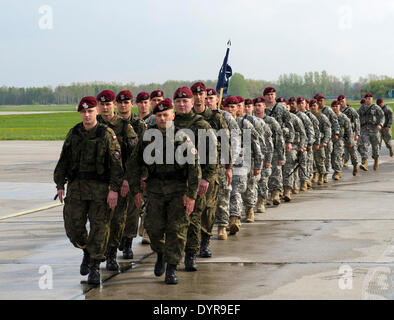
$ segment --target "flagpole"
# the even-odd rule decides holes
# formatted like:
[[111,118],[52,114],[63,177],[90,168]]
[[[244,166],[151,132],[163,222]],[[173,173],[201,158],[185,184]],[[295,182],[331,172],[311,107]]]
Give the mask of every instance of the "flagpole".
[[220,91],[219,101],[218,106],[218,111],[221,107],[221,105],[223,93],[223,88],[221,88]]

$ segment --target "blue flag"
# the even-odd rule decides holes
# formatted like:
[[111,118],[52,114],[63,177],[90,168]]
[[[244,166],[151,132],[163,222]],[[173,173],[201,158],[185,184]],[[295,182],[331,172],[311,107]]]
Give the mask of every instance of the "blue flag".
[[229,64],[228,66],[228,59],[231,43],[230,39],[227,44],[227,48],[226,53],[221,69],[220,69],[217,83],[216,90],[218,94],[220,93],[220,89],[223,88],[223,97],[227,97],[228,96],[227,92],[229,84],[229,80],[232,75],[232,70],[230,66]]

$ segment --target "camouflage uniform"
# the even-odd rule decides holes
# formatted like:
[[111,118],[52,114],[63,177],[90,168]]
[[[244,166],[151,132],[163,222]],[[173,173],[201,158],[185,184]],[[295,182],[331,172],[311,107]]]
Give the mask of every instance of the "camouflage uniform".
[[[319,122],[320,139],[319,142],[320,148],[316,151],[315,149],[313,152],[314,160],[316,171],[320,175],[328,173],[328,168],[326,168],[326,164],[325,157],[326,155],[325,148],[321,147],[322,143],[326,143],[328,145],[331,140],[332,132],[331,128],[331,124],[328,118],[320,111],[313,114]],[[315,143],[316,144],[317,140]]]
[[[320,145],[320,135],[321,135],[319,127],[319,120],[314,116],[310,110],[306,110],[305,113],[308,116],[311,121],[313,127],[314,135],[314,141],[313,146],[318,145]],[[312,150],[307,151],[307,175],[310,179],[312,177],[314,170],[314,150],[312,146]]]
[[[219,167],[218,163],[209,163],[209,153],[210,149],[216,151],[214,157],[217,161],[217,140],[215,134],[210,129],[212,129],[210,125],[202,116],[197,115],[192,111],[187,114],[182,115],[178,114],[175,116],[174,125],[182,129],[190,129],[194,134],[194,138],[197,143],[195,143],[198,149],[203,141],[199,141],[198,136],[198,130],[201,129],[208,133],[206,144],[206,148],[205,161],[200,161],[201,163],[202,178],[212,184],[218,182],[218,177]],[[206,195],[198,195],[196,201],[194,212],[190,216],[190,223],[187,234],[187,239],[185,249],[186,255],[193,256],[199,252],[201,239],[201,216],[206,206]],[[200,153],[200,159],[204,155]]]
[[272,117],[265,115],[263,119],[268,126],[269,126],[272,133],[273,150],[273,154],[271,162],[271,167],[262,169],[261,178],[258,184],[258,193],[263,199],[268,200],[268,190],[280,190],[283,188],[282,167],[278,165],[278,161],[285,160],[285,144],[282,129],[278,122]]
[[[67,182],[67,193],[64,201],[63,216],[66,233],[72,244],[78,248],[87,249],[91,259],[104,261],[106,247],[109,235],[109,226],[111,214],[106,201],[109,189],[115,192],[120,190],[124,173],[122,168],[121,149],[113,130],[102,124],[97,124],[93,129],[86,131],[81,122],[69,131],[65,140],[59,160],[54,171],[54,181],[58,190],[63,189]],[[90,223],[90,233],[86,229],[87,218]]]
[[354,143],[353,132],[351,128],[351,124],[350,120],[347,116],[340,112],[338,116],[337,114],[338,121],[340,128],[339,136],[338,140],[334,142],[334,146],[331,159],[333,171],[341,173],[342,172],[343,164],[343,157],[345,145],[352,144]]
[[[312,147],[315,141],[315,138],[314,127],[309,117],[303,112],[299,111],[295,113],[302,121],[304,126],[307,138],[306,142],[308,146]],[[298,156],[302,158],[300,158],[300,166],[298,170],[298,174],[301,182],[305,182],[309,179],[308,164],[308,159],[310,155],[311,151],[306,151]]]
[[360,117],[361,133],[358,146],[358,150],[361,156],[363,162],[368,159],[368,144],[370,143],[372,147],[372,159],[378,159],[380,150],[379,146],[380,144],[380,136],[379,131],[376,127],[379,125],[383,127],[385,118],[382,108],[373,103],[369,106],[363,104],[357,111]]
[[148,115],[142,118],[142,119],[145,123],[147,127],[152,127],[156,125],[157,124],[155,115],[151,113],[148,114]]
[[[125,167],[126,162],[132,153],[138,141],[137,135],[128,120],[121,118],[117,115],[116,115],[108,122],[103,119],[101,115],[98,114],[97,121],[106,125],[114,131],[122,151],[122,165]],[[118,203],[112,214],[110,226],[110,232],[108,244],[109,251],[113,247],[117,248],[119,246],[123,231],[125,227],[127,206],[129,197],[122,197],[119,192]],[[127,180],[126,175],[123,180]]]
[[[324,115],[328,118],[331,124],[332,135],[339,135],[339,127],[338,120],[336,115],[330,107],[326,106],[324,106],[321,110]],[[330,169],[331,161],[331,155],[333,151],[333,140],[331,139],[330,138],[329,142],[324,150],[325,152],[325,165],[326,173],[328,173]]]
[[[344,114],[350,119],[353,133],[356,135],[360,137],[360,119],[358,114],[356,110],[352,108],[347,106],[346,108],[342,110],[343,115]],[[351,157],[351,161],[353,165],[353,166],[357,166],[358,162],[358,159],[356,151],[357,149],[357,142],[355,139],[352,148],[349,148],[345,147],[344,157],[344,161],[347,162]]]
[[284,188],[288,188],[293,189],[293,185],[295,180],[294,175],[294,169],[298,163],[303,163],[305,166],[305,157],[297,151],[301,148],[306,148],[307,138],[304,126],[301,119],[292,113],[290,113],[292,123],[295,131],[295,135],[291,152],[286,150],[286,162],[283,167],[283,184]]
[[[201,174],[201,170],[198,161],[198,154],[192,143],[188,137],[174,126],[169,129],[183,138],[179,141],[174,141],[173,137],[167,135],[163,132],[163,155],[166,155],[166,144],[173,144],[175,153],[180,145],[185,143],[188,151],[195,155],[195,159],[194,163],[179,164],[174,156],[174,164],[167,164],[167,161],[163,158],[164,164],[157,163],[147,164],[143,158],[143,154],[146,147],[153,142],[140,140],[135,151],[130,159],[127,163],[127,170],[129,178],[129,182],[134,195],[142,192],[141,188],[140,181],[145,169],[147,172],[148,177],[146,181],[146,192],[148,200],[144,225],[151,241],[151,249],[159,254],[164,254],[164,258],[167,263],[175,265],[179,264],[184,250],[187,231],[189,223],[189,217],[186,213],[184,205],[184,195],[196,200]],[[152,127],[154,130],[158,127]]]
[[[219,184],[218,199],[215,218],[215,223],[219,226],[228,226],[229,216],[229,209],[230,195],[232,190],[231,183],[229,186],[225,174],[225,169],[226,168],[222,167],[219,172]],[[231,114],[226,111],[222,110],[214,111],[220,113],[223,117],[227,124],[230,131],[230,140],[232,157],[232,161],[234,161],[240,153],[241,143],[241,131],[236,121]]]
[[[393,113],[392,109],[388,106],[384,105],[382,109],[384,113],[385,119],[382,130],[381,131],[381,140],[383,140],[386,146],[389,150],[392,149],[391,143],[392,137],[391,132],[391,128],[393,121]],[[386,128],[390,128],[389,132],[386,131]]]

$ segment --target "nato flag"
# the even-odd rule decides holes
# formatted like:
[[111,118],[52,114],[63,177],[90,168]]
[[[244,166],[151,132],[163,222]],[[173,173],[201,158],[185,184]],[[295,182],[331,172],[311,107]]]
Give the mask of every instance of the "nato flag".
[[229,84],[229,80],[232,75],[232,70],[230,66],[229,64],[228,66],[228,59],[231,43],[230,39],[227,44],[227,48],[225,57],[219,73],[216,89],[216,90],[219,94],[221,88],[223,88],[223,97],[227,97],[228,96],[227,92]]

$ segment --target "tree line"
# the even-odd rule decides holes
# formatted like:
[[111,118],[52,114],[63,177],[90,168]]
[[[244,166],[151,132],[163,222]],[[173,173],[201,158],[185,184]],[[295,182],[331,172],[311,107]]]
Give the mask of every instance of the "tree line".
[[[279,96],[287,97],[300,95],[310,98],[318,91],[328,97],[334,98],[340,94],[344,94],[351,99],[359,99],[366,92],[371,92],[377,97],[386,97],[388,91],[394,89],[394,79],[387,76],[370,75],[355,82],[351,82],[350,76],[339,77],[330,75],[325,71],[321,72],[306,72],[303,76],[292,73],[281,75],[277,81],[271,81],[247,79],[240,73],[236,73],[231,77],[228,91],[229,95],[239,96],[254,98],[262,95],[263,88],[267,86],[275,86]],[[166,97],[172,98],[173,91],[182,86],[190,87],[195,81],[203,81],[207,87],[216,88],[216,80],[197,79],[192,81],[168,80],[162,84],[154,83],[137,85],[133,82],[123,84],[114,82],[110,83],[101,82],[81,83],[73,83],[69,85],[60,85],[54,88],[48,86],[27,88],[0,86],[0,105],[34,105],[61,104],[73,105],[77,104],[82,96],[95,96],[104,89],[110,89],[116,93],[126,89],[131,90],[135,96],[142,91],[151,92],[157,89],[163,90]]]

